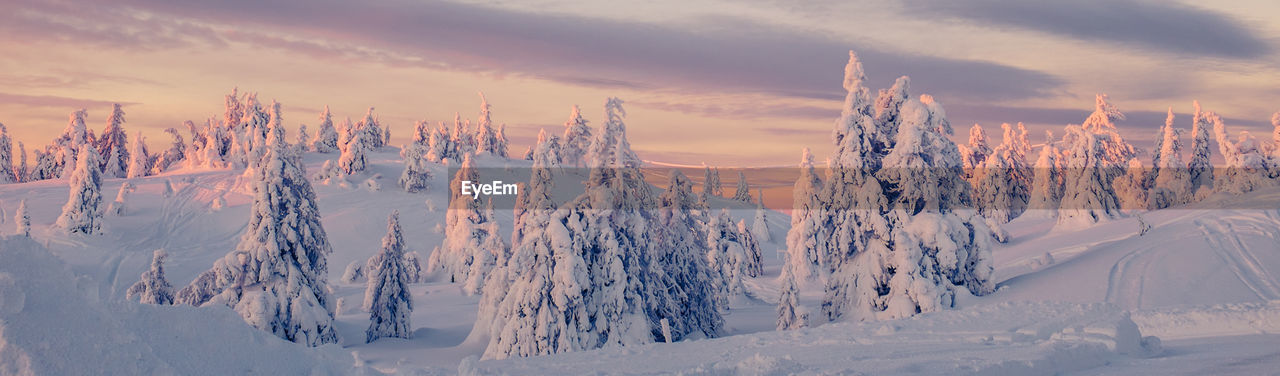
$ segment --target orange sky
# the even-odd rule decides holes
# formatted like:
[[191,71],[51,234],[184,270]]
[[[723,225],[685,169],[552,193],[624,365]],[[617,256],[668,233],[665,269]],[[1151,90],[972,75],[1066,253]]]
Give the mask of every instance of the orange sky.
[[[1174,3],[1093,0],[1077,2],[1069,9],[1027,8],[1012,0],[984,0],[960,7],[943,1],[788,3],[695,1],[608,4],[542,0],[516,4],[481,2],[396,2],[361,4],[333,1],[275,1],[177,5],[159,1],[131,0],[108,5],[93,2],[5,1],[0,10],[0,122],[30,149],[48,142],[65,126],[70,111],[88,108],[93,127],[100,132],[112,102],[126,103],[129,132],[142,131],[153,145],[165,141],[161,130],[222,113],[222,97],[234,87],[283,102],[286,125],[313,124],[320,108],[328,104],[337,116],[359,117],[371,105],[402,143],[414,120],[448,120],[456,112],[473,119],[479,108],[479,90],[489,98],[497,123],[505,123],[518,155],[543,126],[558,132],[575,103],[595,126],[601,118],[604,97],[615,96],[625,99],[631,142],[643,158],[678,163],[735,166],[794,165],[803,146],[811,147],[820,158],[829,152],[827,137],[839,109],[843,60],[850,48],[865,56],[872,85],[885,88],[900,74],[912,75],[913,94],[932,93],[945,105],[959,132],[979,121],[995,136],[1002,121],[1030,123],[1036,143],[1043,131],[1082,120],[1091,108],[1093,93],[1106,92],[1131,117],[1121,128],[1131,139],[1150,139],[1168,106],[1185,115],[1193,98],[1226,116],[1232,128],[1269,133],[1268,117],[1280,107],[1275,49],[1280,26],[1261,15],[1280,14],[1277,4],[1261,1],[1215,2],[1213,10]],[[1064,14],[1099,21],[1092,26]],[[1183,116],[1178,126],[1190,127],[1190,116]],[[1200,28],[1182,20],[1199,19]]]

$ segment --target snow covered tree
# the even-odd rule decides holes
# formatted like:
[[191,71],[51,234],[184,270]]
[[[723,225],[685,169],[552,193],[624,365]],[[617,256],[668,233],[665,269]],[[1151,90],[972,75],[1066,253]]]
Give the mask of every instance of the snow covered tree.
[[758,198],[757,202],[757,206],[753,223],[751,227],[751,232],[755,239],[762,243],[767,243],[772,241],[769,226],[767,220],[767,214],[763,203],[764,199],[762,190],[758,190],[757,194]]
[[115,199],[108,207],[107,213],[117,216],[124,216],[127,212],[126,202],[128,194],[133,187],[131,183],[125,182],[121,187]]
[[1148,205],[1148,190],[1143,186],[1147,175],[1147,169],[1138,158],[1131,158],[1128,163],[1127,167],[1122,174],[1115,179],[1113,183],[1113,188],[1116,192],[1116,197],[1122,211],[1146,210]]
[[145,144],[145,140],[142,136],[141,132],[137,132],[134,138],[134,142],[131,148],[131,157],[128,166],[126,177],[131,179],[146,176],[150,172],[151,168],[149,164],[150,160]]
[[811,281],[825,276],[828,264],[825,241],[829,238],[822,233],[825,229],[822,222],[825,215],[822,211],[824,204],[821,197],[822,181],[814,170],[813,157],[808,148],[804,148],[799,166],[801,173],[793,187],[793,206],[791,218],[791,225],[786,238],[787,251],[786,266],[801,281]]
[[[1273,139],[1270,151],[1270,155],[1271,161],[1270,165],[1274,167],[1280,166],[1280,112],[1275,112],[1271,118],[1271,123],[1273,126]],[[1273,177],[1280,178],[1280,168],[1273,168]],[[25,152],[22,153],[25,159]]]
[[548,160],[545,146],[536,152],[529,183],[517,199],[515,226],[511,257],[497,267],[487,278],[474,331],[489,338],[483,357],[500,359],[515,356],[530,356],[588,349],[598,347],[598,338],[591,335],[592,326],[588,304],[591,283],[583,250],[583,237],[576,237],[580,217],[574,216],[567,210],[558,210],[552,198],[552,170],[544,163]]
[[30,225],[31,225],[29,213],[27,208],[26,199],[22,199],[18,208],[15,214],[14,221],[16,225],[15,233],[26,237],[30,237]]
[[[674,342],[692,335],[702,337],[716,337],[723,326],[721,312],[725,307],[718,306],[716,279],[706,261],[707,247],[705,229],[708,222],[707,210],[700,197],[694,194],[692,182],[678,170],[672,170],[669,187],[659,197],[659,207],[656,223],[661,247],[657,248],[656,264],[664,269],[663,273],[654,273],[662,280],[653,282],[663,285],[667,294],[660,295],[650,305],[650,316],[658,320],[653,330],[661,331],[660,321],[666,319]],[[660,333],[655,333],[655,338],[662,338]]]
[[366,342],[370,343],[379,338],[410,338],[412,328],[410,318],[413,308],[412,297],[408,287],[411,277],[403,261],[404,251],[404,242],[399,221],[399,213],[395,210],[388,219],[388,231],[382,240],[382,250],[368,261],[368,281],[365,293],[365,310],[370,311],[370,324],[366,331]]
[[159,249],[154,251],[150,269],[141,274],[140,280],[131,286],[126,293],[128,299],[132,300],[137,299],[140,303],[147,304],[168,305],[174,303],[173,288],[165,277],[163,264],[168,255],[163,249]]
[[413,193],[428,189],[431,174],[427,164],[428,162],[425,154],[428,152],[427,147],[417,143],[411,143],[404,148],[404,169],[399,180],[399,184],[405,191]]
[[883,155],[877,147],[878,124],[872,116],[863,72],[855,54],[846,67],[845,86],[849,92],[844,109],[833,133],[836,151],[822,197],[826,204],[822,227],[831,229],[827,249],[831,252],[832,266],[823,303],[823,312],[828,319],[869,320],[902,317],[953,306],[955,289],[964,287],[977,296],[991,292],[990,233],[983,218],[968,208],[971,192],[970,184],[963,179],[963,162],[958,148],[950,140],[952,130],[941,106],[928,95],[902,102],[896,120],[896,137]]
[[253,197],[248,225],[235,250],[215,262],[211,269],[201,274],[188,286],[179,291],[176,301],[183,304],[200,305],[224,304],[239,313],[250,325],[288,340],[310,346],[337,342],[333,316],[333,308],[327,284],[327,256],[333,251],[321,221],[314,194],[299,157],[284,140],[284,129],[279,127],[272,131],[270,145],[260,168],[254,170]]
[[755,238],[745,220],[739,220],[736,225],[736,229],[740,240],[740,244],[744,247],[746,255],[746,268],[747,276],[752,278],[759,277],[763,272],[762,254],[758,242]]
[[[187,147],[185,141],[175,128],[168,128],[163,131],[170,136],[171,140],[170,147],[157,156],[148,173],[153,175],[162,173],[168,170],[170,167],[183,160],[187,157],[186,153]],[[136,145],[133,150],[139,150]]]
[[497,131],[493,126],[491,118],[490,106],[482,93],[480,93],[481,103],[481,108],[480,115],[475,137],[477,145],[477,152],[483,152],[490,153],[496,156],[505,156],[506,152],[505,149],[499,150],[500,142]]
[[571,113],[568,121],[566,121],[562,139],[563,139],[561,159],[563,164],[568,167],[586,167],[585,155],[590,145],[592,138],[591,130],[587,124],[588,122],[582,117],[579,107],[575,105],[571,109]]
[[310,145],[311,137],[305,124],[300,124],[299,126],[296,145],[300,152],[307,152],[311,149]]
[[[471,155],[467,155],[450,183],[450,206],[446,214],[445,229],[445,238],[439,249],[431,254],[428,260],[428,268],[431,273],[438,273],[451,283],[462,283],[464,292],[468,294],[479,293],[484,276],[470,276],[474,272],[488,273],[494,264],[484,265],[485,261],[496,261],[489,257],[506,251],[500,249],[489,249],[501,243],[500,235],[495,232],[496,227],[488,225],[494,220],[490,212],[481,206],[481,201],[460,194],[463,181],[479,181],[479,174],[473,166]],[[475,283],[468,286],[469,279]]]
[[14,170],[16,181],[26,182],[28,178],[28,157],[24,142],[18,141],[18,157],[19,161]]
[[0,123],[0,184],[13,183],[18,182],[21,175],[15,173],[16,168],[14,168],[12,146],[12,141],[7,132],[7,127]]
[[344,174],[351,175],[364,171],[366,167],[366,151],[369,145],[366,144],[366,139],[357,135],[348,139],[346,145],[343,149],[338,161],[338,165]]
[[1160,149],[1156,151],[1157,158],[1153,159],[1161,164],[1153,167],[1155,177],[1152,189],[1148,195],[1148,209],[1161,209],[1184,203],[1191,199],[1194,192],[1191,191],[1187,165],[1183,163],[1182,150],[1182,144],[1180,137],[1182,129],[1174,128],[1174,115],[1170,107],[1166,122],[1160,133],[1163,137],[1160,143]]
[[1268,163],[1266,154],[1256,138],[1246,131],[1241,131],[1237,140],[1231,140],[1223,120],[1216,114],[1211,112],[1205,115],[1214,126],[1214,133],[1220,152],[1224,157],[1226,168],[1219,171],[1215,179],[1215,191],[1228,192],[1235,194],[1250,192],[1257,188],[1274,184],[1268,171]]
[[315,138],[311,143],[313,150],[319,153],[332,153],[338,151],[338,140],[339,136],[337,130],[335,129],[331,113],[327,104],[319,116],[320,123],[316,132]]
[[958,145],[962,158],[963,166],[966,172],[966,179],[977,185],[977,180],[988,156],[993,152],[989,145],[986,133],[980,124],[975,123],[970,129],[969,134],[968,145]]
[[1213,189],[1214,167],[1211,162],[1211,151],[1209,147],[1211,122],[1207,113],[1203,112],[1197,100],[1193,104],[1195,111],[1193,117],[1192,139],[1190,159],[1187,166],[1189,185],[1188,189],[1192,199],[1196,198],[1202,190]]
[[884,154],[893,148],[901,119],[900,120],[901,107],[909,98],[910,77],[901,75],[889,89],[881,89],[872,108],[874,114],[873,122],[876,126],[872,146],[877,154]]
[[102,234],[103,215],[101,184],[101,172],[99,168],[99,159],[96,150],[91,147],[85,147],[80,149],[75,167],[70,177],[70,196],[55,224],[59,228],[71,233]]
[[417,252],[411,251],[409,252],[405,252],[403,260],[407,273],[409,277],[408,283],[420,283],[425,282],[421,260],[420,256]]
[[1061,201],[1066,172],[1059,148],[1055,145],[1055,138],[1051,132],[1046,131],[1046,140],[1034,165],[1035,172],[1031,187],[1031,192],[1028,204],[1028,209],[1046,209],[1042,213],[1055,213]]
[[799,302],[799,293],[795,274],[791,270],[796,264],[789,261],[784,265],[780,279],[780,296],[777,311],[777,316],[776,326],[777,330],[789,330],[801,328],[808,326],[808,312]]
[[358,138],[360,138],[363,144],[362,146],[368,150],[378,150],[384,146],[384,134],[383,129],[378,120],[374,115],[374,107],[370,107],[367,111],[365,117],[355,127]]
[[737,184],[737,188],[733,197],[733,199],[739,201],[748,203],[752,201],[750,194],[750,188],[745,176],[743,172],[739,171],[738,175]]
[[743,279],[747,277],[748,272],[749,256],[741,238],[727,212],[723,208],[719,215],[711,217],[706,228],[708,250],[706,256],[707,262],[711,270],[718,290],[716,295],[722,307],[728,307],[730,297],[744,293]]
[[487,277],[498,264],[505,261],[509,256],[509,249],[500,235],[500,228],[494,212],[492,198],[486,204],[484,218],[489,219],[479,227],[482,231],[479,246],[471,249],[470,262],[470,270],[466,272],[466,278],[463,282],[462,288],[464,293],[470,295],[480,294]]
[[1124,119],[1124,115],[1111,104],[1106,94],[1099,94],[1096,99],[1095,110],[1081,126],[1067,126],[1066,145],[1063,157],[1067,170],[1058,223],[1070,227],[1085,226],[1121,215],[1118,198],[1113,184],[1116,178],[1122,175],[1128,162],[1136,153],[1132,146],[1125,142],[1116,130],[1114,121]]
[[123,128],[124,118],[124,112],[120,104],[113,104],[112,114],[107,119],[108,123],[102,135],[97,141],[96,147],[100,156],[105,159],[101,162],[104,176],[108,178],[127,178],[127,166],[129,166],[130,158],[127,135]]
[[1006,223],[1022,214],[1027,208],[1030,197],[1030,188],[1033,178],[1030,174],[1030,166],[1026,159],[1026,153],[1030,151],[1030,146],[1027,140],[1025,128],[1020,122],[1016,130],[1009,123],[1003,123],[1004,138],[996,148],[979,166],[982,171],[979,175],[975,187],[975,199],[982,215],[998,223]]
[[24,181],[31,181],[69,177],[76,167],[76,159],[81,149],[92,146],[85,122],[87,114],[84,108],[71,113],[69,117],[69,123],[62,133],[49,145],[42,150],[36,150],[36,160],[34,165]]
[[702,191],[702,197],[704,202],[709,201],[710,197],[722,197],[721,187],[719,179],[718,169],[713,169],[709,166],[704,168],[704,175]]
[[439,163],[444,163],[449,160],[458,161],[457,150],[457,146],[452,138],[449,134],[445,124],[441,122],[438,127],[434,128],[430,133],[427,141],[428,149],[426,157],[429,161]]
[[888,251],[889,224],[883,214],[888,206],[885,188],[873,171],[878,170],[883,155],[875,149],[877,130],[870,104],[869,91],[864,85],[865,73],[855,53],[850,50],[850,59],[846,66],[843,85],[847,92],[841,115],[835,122],[832,137],[835,148],[821,196],[821,218],[815,226],[825,238],[817,241],[818,250],[825,250],[826,268],[823,272],[832,276],[828,278],[822,308],[824,314],[830,321],[853,313],[862,318],[871,318],[878,307],[876,300],[883,290],[879,288],[888,278],[880,260]]

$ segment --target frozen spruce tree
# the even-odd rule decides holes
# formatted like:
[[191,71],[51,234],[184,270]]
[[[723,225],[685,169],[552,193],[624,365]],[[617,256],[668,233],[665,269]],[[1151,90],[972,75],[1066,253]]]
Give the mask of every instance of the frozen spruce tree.
[[127,135],[123,128],[124,118],[124,112],[120,104],[113,104],[113,110],[107,120],[108,124],[97,141],[97,151],[102,158],[101,167],[106,178],[127,178],[127,170],[130,160]]
[[456,161],[458,160],[456,144],[450,135],[444,123],[442,122],[430,132],[427,144],[429,148],[426,157],[429,161],[439,163],[444,163],[450,160]]
[[966,179],[976,184],[980,174],[988,156],[992,154],[992,150],[988,142],[987,134],[980,124],[975,123],[970,129],[968,143],[967,145],[958,145],[962,158],[963,166],[966,172]]
[[1034,170],[1030,196],[1027,209],[1036,209],[1040,215],[1054,215],[1059,207],[1061,199],[1066,171],[1059,149],[1051,132],[1046,131],[1046,140],[1033,166]]
[[464,284],[464,292],[471,294],[479,292],[478,286],[470,285],[476,289],[466,289],[468,278],[483,283],[483,276],[471,277],[473,271],[487,271],[492,268],[475,265],[492,259],[488,256],[498,254],[501,250],[489,249],[500,243],[500,235],[493,231],[496,227],[488,225],[494,220],[490,211],[481,206],[481,201],[460,194],[463,181],[479,181],[479,174],[473,166],[471,156],[467,154],[450,184],[449,193],[452,197],[446,214],[445,229],[445,238],[440,248],[429,256],[428,268],[431,273],[441,275],[447,282]]
[[586,238],[576,237],[580,217],[574,216],[567,210],[557,210],[555,202],[551,199],[553,170],[547,168],[546,148],[538,148],[535,155],[530,181],[518,199],[511,258],[496,268],[487,278],[473,334],[489,337],[483,357],[498,359],[531,356],[583,350],[598,347],[598,337],[593,335],[589,307],[591,282],[581,243],[573,240]]
[[789,330],[807,327],[809,317],[806,308],[801,305],[799,301],[799,292],[795,275],[791,270],[795,264],[788,261],[783,268],[780,278],[780,295],[777,310],[777,317],[776,326],[777,330]]
[[562,137],[563,141],[562,148],[562,163],[567,167],[574,167],[579,168],[586,167],[585,155],[591,142],[592,136],[587,120],[582,117],[579,107],[575,105],[571,109],[571,113],[569,119],[565,124],[565,129]]
[[1148,209],[1161,209],[1185,203],[1192,198],[1193,193],[1190,189],[1190,184],[1187,166],[1183,161],[1182,152],[1182,142],[1180,138],[1182,129],[1174,128],[1174,115],[1170,107],[1166,122],[1161,132],[1163,139],[1159,144],[1160,148],[1156,153],[1159,157],[1155,159],[1160,164],[1153,167],[1155,177],[1152,189],[1148,195]]
[[1079,227],[1122,216],[1114,183],[1124,172],[1129,160],[1136,154],[1135,149],[1123,139],[1116,130],[1114,121],[1124,119],[1124,115],[1110,103],[1105,93],[1096,97],[1095,110],[1081,126],[1067,126],[1063,157],[1067,171],[1057,224],[1069,227]]
[[101,234],[104,210],[102,206],[101,177],[97,152],[92,147],[85,147],[80,150],[76,165],[70,177],[70,196],[55,224],[59,228],[70,233]]
[[819,176],[815,173],[813,157],[808,148],[804,148],[800,164],[800,175],[793,187],[793,206],[791,218],[791,225],[786,237],[787,255],[786,260],[787,266],[799,281],[806,282],[825,278],[828,260],[825,246],[827,238],[822,232],[826,229],[821,224],[825,214],[821,211],[824,205],[821,196],[822,182]]
[[0,184],[12,183],[20,181],[21,174],[15,172],[21,169],[14,167],[12,145],[12,141],[7,132],[7,128],[2,124],[0,124]]
[[709,201],[710,197],[716,196],[720,196],[719,189],[718,174],[714,173],[711,167],[704,167],[704,174],[702,190],[702,198],[704,203]]
[[737,182],[737,187],[733,199],[739,201],[748,203],[752,201],[750,194],[750,188],[745,176],[743,172],[739,170]]
[[507,154],[505,136],[496,130],[492,123],[490,105],[481,92],[481,111],[475,137],[476,142],[477,152],[489,153],[495,156],[506,158]]
[[404,148],[404,169],[399,180],[399,185],[406,191],[412,193],[423,191],[428,188],[431,176],[426,155],[428,151],[426,146],[416,143],[411,143]]
[[977,180],[975,188],[975,199],[981,214],[996,223],[1006,223],[1022,214],[1026,209],[1030,199],[1031,171],[1026,155],[1030,150],[1030,145],[1027,140],[1025,127],[1020,122],[1015,130],[1009,123],[1002,124],[1004,137],[1001,143],[981,165],[983,172]]
[[354,126],[354,130],[357,138],[361,139],[362,145],[366,150],[377,150],[384,146],[384,134],[383,129],[378,120],[373,113],[375,108],[371,107],[367,111],[364,119]]
[[255,170],[252,184],[253,200],[246,230],[235,249],[215,262],[211,269],[201,274],[189,285],[178,292],[175,302],[199,306],[221,304],[232,308],[250,325],[290,341],[312,346],[338,342],[333,316],[333,307],[327,283],[327,256],[333,252],[323,227],[313,191],[298,156],[284,139],[284,128],[278,127],[271,132],[272,140],[260,168]]
[[353,175],[365,170],[366,166],[366,150],[368,147],[366,138],[360,137],[358,134],[348,138],[340,156],[338,162],[338,166],[345,175]]
[[170,136],[170,143],[168,148],[159,154],[154,162],[151,166],[149,174],[153,175],[161,173],[187,158],[187,153],[188,147],[182,135],[174,128],[168,128],[163,131]]
[[746,257],[747,276],[752,278],[759,277],[763,272],[762,254],[758,242],[755,238],[745,220],[738,220],[736,227],[740,241],[746,252]]
[[[955,289],[966,288],[975,296],[992,292],[991,236],[984,219],[965,206],[966,194],[972,189],[962,178],[962,162],[958,149],[949,139],[951,131],[941,105],[924,94],[919,100],[911,100],[903,105],[901,125],[895,147],[883,160],[886,182],[893,187],[898,197],[890,214],[896,224],[892,231],[892,253],[880,255],[879,265],[862,265],[871,268],[869,283],[878,288],[875,296],[860,295],[856,301],[871,303],[870,307],[856,307],[854,311],[865,313],[868,308],[880,319],[900,318],[954,306]],[[869,272],[854,270],[855,275]]]
[[154,251],[150,269],[141,274],[140,280],[131,286],[127,291],[127,298],[131,300],[137,300],[141,303],[146,304],[168,305],[174,303],[173,288],[165,277],[163,261],[167,258],[167,254],[162,248]]
[[592,168],[586,184],[586,193],[565,205],[582,218],[582,226],[591,290],[590,311],[592,315],[594,342],[598,347],[639,345],[656,341],[654,327],[660,327],[660,318],[648,315],[651,311],[648,306],[669,292],[659,281],[666,280],[663,269],[648,267],[654,263],[652,250],[658,241],[652,224],[656,220],[651,209],[656,206],[656,198],[644,178],[639,157],[632,150],[626,137],[625,112],[620,99],[610,97],[605,104],[606,119],[595,136],[587,154]]
[[145,140],[142,136],[141,132],[136,133],[133,144],[131,148],[131,156],[127,171],[126,177],[130,179],[147,176],[151,170],[151,166],[149,165],[150,159],[145,144]]
[[1242,194],[1264,186],[1268,186],[1273,184],[1268,172],[1267,158],[1263,148],[1256,138],[1246,131],[1241,131],[1237,140],[1231,140],[1222,117],[1210,112],[1206,117],[1214,124],[1214,133],[1220,152],[1224,157],[1226,169],[1220,171],[1215,183],[1215,191]]
[[[707,209],[700,198],[693,193],[693,184],[680,170],[673,170],[668,188],[659,197],[658,226],[663,246],[657,249],[657,264],[664,268],[666,277],[661,283],[666,286],[667,293],[650,304],[652,317],[667,321],[674,342],[690,337],[716,337],[723,326],[722,307],[717,305],[715,279],[706,261],[706,242],[705,227],[708,221]],[[654,330],[662,329],[659,324]]]
[[1201,190],[1208,191],[1214,186],[1214,167],[1211,162],[1210,137],[1210,129],[1212,125],[1209,118],[1208,113],[1203,112],[1198,101],[1193,102],[1194,108],[1191,151],[1190,159],[1187,165],[1190,197],[1187,201],[1192,201],[1199,197]]
[[770,230],[767,220],[767,211],[765,208],[763,203],[764,199],[762,190],[757,189],[758,200],[754,219],[751,228],[751,233],[758,242],[763,243],[768,243],[772,241]]
[[472,249],[470,257],[471,261],[462,288],[464,293],[468,295],[480,294],[487,277],[495,267],[506,260],[509,256],[509,249],[500,234],[500,228],[494,212],[492,198],[486,202],[484,218],[489,219],[479,227],[483,231],[480,233],[479,246]]
[[711,218],[707,225],[707,249],[706,258],[716,282],[716,286],[718,290],[717,296],[722,306],[727,307],[731,297],[745,293],[744,279],[750,277],[751,259],[748,248],[725,208],[718,215]]
[[872,319],[881,306],[877,297],[883,292],[883,281],[887,280],[887,269],[883,267],[888,251],[890,226],[884,215],[888,205],[885,188],[874,172],[879,169],[880,161],[884,156],[875,149],[877,129],[870,104],[869,91],[864,85],[865,73],[855,53],[850,50],[850,58],[845,68],[843,85],[847,92],[841,115],[835,122],[832,137],[835,148],[820,197],[823,204],[816,226],[823,236],[816,244],[826,260],[824,274],[829,274],[822,306],[824,316],[830,320],[852,316],[858,319]]
[[382,250],[368,261],[368,280],[364,298],[365,304],[364,309],[370,312],[370,324],[366,331],[366,342],[370,343],[379,338],[410,338],[412,328],[410,318],[413,308],[412,296],[408,288],[411,278],[408,268],[404,264],[404,242],[399,221],[399,211],[392,213],[388,219],[388,230],[382,241]]
[[894,145],[900,120],[901,107],[909,98],[910,77],[902,76],[897,79],[892,87],[880,90],[873,106],[874,117],[873,122],[877,125],[873,147],[877,154],[887,153]]
[[306,152],[310,151],[311,147],[310,143],[311,137],[305,124],[300,124],[298,131],[296,146],[300,152]]
[[332,153],[338,151],[338,140],[339,136],[337,130],[335,129],[331,113],[327,104],[319,116],[320,123],[316,132],[315,138],[311,142],[313,150],[319,153]]
[[15,213],[14,221],[16,225],[15,233],[23,236],[30,237],[30,216],[27,208],[26,199],[23,199]]

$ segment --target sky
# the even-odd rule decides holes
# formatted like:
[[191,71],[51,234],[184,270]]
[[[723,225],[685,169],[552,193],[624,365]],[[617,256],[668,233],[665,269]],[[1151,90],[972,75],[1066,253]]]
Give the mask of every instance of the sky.
[[68,113],[87,108],[91,126],[101,133],[113,103],[124,103],[130,136],[139,131],[155,146],[167,141],[162,129],[221,115],[223,96],[236,87],[282,103],[285,125],[316,124],[321,107],[329,105],[337,117],[360,118],[370,106],[393,131],[393,144],[405,143],[415,121],[477,117],[482,91],[492,106],[494,122],[506,124],[513,154],[520,155],[542,127],[559,134],[573,104],[598,126],[607,96],[624,99],[630,141],[642,159],[670,163],[746,167],[793,165],[807,146],[821,159],[831,152],[829,135],[843,99],[842,74],[850,49],[863,61],[873,93],[903,75],[911,75],[911,95],[930,94],[943,104],[961,140],[971,124],[980,123],[998,140],[1001,122],[1026,122],[1039,143],[1045,130],[1081,122],[1092,109],[1095,93],[1106,93],[1129,118],[1119,124],[1122,133],[1140,147],[1148,146],[1170,107],[1178,114],[1177,127],[1190,128],[1193,99],[1224,116],[1231,131],[1247,130],[1268,139],[1270,115],[1280,109],[1280,22],[1280,3],[1263,0],[1196,2],[1121,0],[1044,1],[1040,0],[746,1],[702,0],[601,1],[532,0],[514,1],[445,1],[236,0],[212,2],[152,0],[99,2],[5,0],[0,5],[0,122],[30,150],[47,143],[66,126]]

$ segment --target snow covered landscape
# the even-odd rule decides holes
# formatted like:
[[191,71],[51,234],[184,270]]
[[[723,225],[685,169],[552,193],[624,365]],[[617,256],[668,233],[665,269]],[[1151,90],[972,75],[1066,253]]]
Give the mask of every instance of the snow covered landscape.
[[[371,110],[360,122],[335,125],[326,110],[316,134],[286,138],[279,106],[262,106],[253,94],[227,95],[227,121],[190,128],[189,139],[173,130],[173,147],[163,152],[121,148],[125,113],[117,106],[106,131],[93,142],[82,111],[73,114],[64,135],[42,151],[33,167],[18,162],[0,191],[6,227],[0,250],[0,370],[7,374],[224,374],[281,372],[287,374],[553,374],[576,373],[803,374],[855,373],[1040,374],[1081,372],[1094,374],[1265,373],[1280,369],[1280,246],[1280,186],[1271,178],[1273,149],[1219,141],[1228,161],[1260,160],[1250,176],[1225,167],[1195,194],[1160,187],[1191,182],[1175,130],[1163,139],[1163,169],[1122,169],[1100,178],[1076,157],[1116,164],[1135,154],[1110,123],[1124,116],[1099,95],[1095,114],[1040,151],[1036,162],[1025,133],[1006,124],[1003,142],[992,149],[976,126],[968,144],[953,144],[944,111],[931,97],[911,97],[904,78],[872,104],[854,53],[846,69],[847,107],[836,123],[836,155],[817,173],[813,156],[804,151],[790,213],[768,209],[754,198],[742,174],[734,197],[723,196],[718,169],[709,169],[699,183],[677,171],[666,188],[648,183],[626,137],[624,102],[610,98],[600,127],[590,128],[575,107],[561,137],[542,134],[523,160],[508,157],[506,135],[493,125],[485,102],[476,125],[418,123],[411,145],[395,147]],[[461,182],[481,181],[478,165],[530,172],[513,211],[459,192]],[[602,166],[585,170],[586,193],[574,198],[550,187],[561,166]],[[1192,166],[1202,156],[1215,115],[1196,113]],[[1137,176],[1132,192],[1119,189],[1130,174],[1153,174],[1150,188]],[[0,135],[0,159],[11,156],[9,137]],[[1137,194],[1144,205],[1119,204]],[[1065,177],[1056,187],[1043,173]]]
[[0,170],[0,375],[564,375],[568,374],[793,375],[867,374],[1056,375],[1280,374],[1280,113],[1274,99],[1280,25],[1255,15],[1280,13],[1280,5],[1242,0],[1210,8],[1175,1],[1087,0],[1070,4],[938,1],[773,3],[664,0],[605,5],[545,0],[522,2],[262,2],[258,7],[130,1],[115,4],[18,0],[0,8]]

